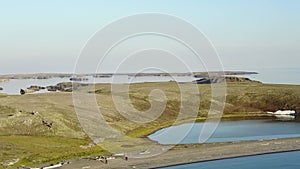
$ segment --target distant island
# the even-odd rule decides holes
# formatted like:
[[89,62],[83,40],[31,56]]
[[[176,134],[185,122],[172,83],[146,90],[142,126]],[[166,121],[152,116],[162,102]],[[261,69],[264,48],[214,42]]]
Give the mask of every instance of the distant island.
[[24,74],[14,74],[0,75],[0,82],[2,82],[6,81],[10,79],[41,79],[62,78],[71,78],[80,79],[87,76],[91,76],[97,78],[106,78],[111,77],[114,75],[125,75],[138,77],[139,76],[193,76],[197,78],[206,77],[208,77],[208,75],[214,76],[227,75],[245,75],[258,74],[258,72],[246,71],[214,71],[210,72],[197,72],[177,73],[90,73],[82,74],[62,73],[44,73]]

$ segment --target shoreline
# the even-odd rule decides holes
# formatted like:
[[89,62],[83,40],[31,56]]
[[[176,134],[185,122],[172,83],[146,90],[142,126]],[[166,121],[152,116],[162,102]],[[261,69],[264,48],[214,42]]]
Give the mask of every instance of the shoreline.
[[175,166],[195,163],[204,162],[236,158],[253,156],[289,152],[296,151],[300,151],[300,138],[285,138],[283,139],[260,140],[252,141],[224,142],[220,143],[187,144],[177,145],[170,150],[160,155],[147,158],[135,159],[129,159],[127,161],[120,159],[115,159],[105,164],[98,161],[84,159],[74,160],[68,165],[62,166],[62,169],[70,169],[87,167],[93,169],[106,169],[129,168],[159,168]]
[[[85,76],[104,77],[104,78],[113,76],[114,75],[118,75],[139,76],[192,76],[192,75],[196,77],[207,77],[209,73],[205,71],[194,71],[192,72],[180,72],[160,73],[154,73],[156,72],[150,73],[152,72],[146,73],[115,73],[111,72],[103,73],[83,73],[77,74],[79,73],[26,73],[22,74],[18,73],[6,74],[0,75],[0,80],[1,78],[10,79],[39,79],[60,78],[69,78],[73,76],[78,76],[80,77]],[[213,71],[209,72],[212,76],[213,75],[247,75],[258,74],[258,72],[254,71],[231,70],[230,70],[226,70],[228,71]]]
[[[158,128],[151,129],[147,131],[144,131],[144,133],[136,134],[134,133],[140,131],[138,130],[128,133],[129,136],[138,136],[138,138],[146,139],[149,141],[151,141],[156,143],[155,141],[150,139],[149,136],[155,133],[160,130],[173,126],[178,126],[184,124],[193,123],[197,123],[204,122],[208,119],[205,117],[198,117],[195,119],[187,119],[183,121],[178,121],[176,124],[172,123],[170,124],[172,125],[165,124],[167,125],[162,125]],[[277,118],[273,115],[272,115],[265,113],[259,113],[261,114],[243,115],[235,115],[237,116],[229,115],[223,115],[221,119],[220,118],[220,122],[225,121],[235,121],[254,120],[273,120]]]
[[[212,162],[215,161],[224,160],[240,158],[247,157],[259,156],[275,154],[286,153],[291,152],[295,152],[299,151],[300,153],[300,149],[296,149],[294,150],[287,150],[272,152],[260,153],[256,154],[242,155],[238,156],[228,157],[213,159],[206,160],[193,162],[177,164],[173,165],[163,166],[157,168],[161,168],[174,167],[177,166],[186,165],[198,163]],[[156,169],[154,168],[148,168],[151,169]]]

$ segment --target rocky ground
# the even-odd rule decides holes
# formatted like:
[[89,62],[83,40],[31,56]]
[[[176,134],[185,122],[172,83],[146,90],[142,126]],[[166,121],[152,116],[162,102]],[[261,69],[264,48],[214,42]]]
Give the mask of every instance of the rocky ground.
[[123,159],[116,159],[108,160],[108,163],[106,164],[100,161],[85,159],[77,160],[73,161],[68,165],[61,167],[63,169],[80,169],[84,168],[97,169],[117,169],[126,168],[131,169],[136,168],[140,169],[147,168],[156,168],[158,167],[174,165],[212,160],[255,155],[270,153],[300,150],[300,138],[292,138],[290,139],[281,139],[258,141],[249,141],[226,143],[208,143],[204,144],[182,145],[178,145],[173,149],[167,152],[160,155],[149,158],[133,159],[128,159],[127,161]]

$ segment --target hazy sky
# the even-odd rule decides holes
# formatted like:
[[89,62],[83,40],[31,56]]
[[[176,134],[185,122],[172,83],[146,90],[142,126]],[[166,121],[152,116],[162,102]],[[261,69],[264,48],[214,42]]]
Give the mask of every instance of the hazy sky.
[[34,0],[0,0],[0,54],[1,58],[0,65],[0,74],[13,73],[46,72],[72,72],[79,52],[89,38],[99,29],[115,20],[129,15],[147,12],[154,12],[170,14],[184,19],[196,26],[211,40],[218,52],[225,69],[255,70],[262,67],[271,68],[299,67],[300,59],[300,0],[208,0],[204,1],[196,0],[116,0],[107,1],[93,0],[50,0],[46,1]]

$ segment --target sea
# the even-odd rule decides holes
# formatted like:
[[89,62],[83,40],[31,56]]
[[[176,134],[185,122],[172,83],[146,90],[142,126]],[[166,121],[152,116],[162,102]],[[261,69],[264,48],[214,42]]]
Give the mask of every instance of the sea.
[[[300,79],[299,77],[300,73],[300,68],[268,68],[268,69],[246,70],[249,71],[255,71],[259,74],[245,75],[235,75],[241,77],[246,77],[251,79],[260,81],[264,83],[277,84],[285,84],[300,85]],[[117,76],[97,78],[91,77],[86,77],[90,80],[81,82],[84,83],[131,83],[154,82],[166,82],[170,81],[185,82],[190,82],[197,79],[190,76],[177,76],[173,77],[169,76],[140,76],[136,77],[124,75],[117,75]],[[25,89],[32,85],[45,86],[55,85],[61,82],[70,82],[70,78],[52,78],[50,79],[12,79],[7,82],[0,82],[0,87],[4,88],[0,93],[6,93],[12,95],[16,95],[20,94],[20,89]],[[46,90],[42,90],[36,93],[44,93],[49,92]]]

